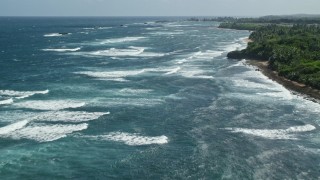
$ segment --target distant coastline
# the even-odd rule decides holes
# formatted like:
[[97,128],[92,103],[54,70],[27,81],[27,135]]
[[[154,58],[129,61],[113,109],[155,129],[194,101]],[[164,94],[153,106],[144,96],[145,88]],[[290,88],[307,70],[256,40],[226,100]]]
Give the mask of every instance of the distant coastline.
[[253,18],[227,19],[220,24],[219,28],[229,29],[244,30],[252,31],[248,38],[243,40],[248,44],[246,48],[241,50],[232,51],[227,54],[227,57],[231,59],[246,59],[248,63],[257,67],[266,76],[289,89],[316,99],[320,100],[320,43],[320,38],[318,34],[320,33],[320,21],[319,17],[316,18],[304,19],[293,17],[287,17],[290,19],[277,18],[273,16],[271,20],[269,18]]

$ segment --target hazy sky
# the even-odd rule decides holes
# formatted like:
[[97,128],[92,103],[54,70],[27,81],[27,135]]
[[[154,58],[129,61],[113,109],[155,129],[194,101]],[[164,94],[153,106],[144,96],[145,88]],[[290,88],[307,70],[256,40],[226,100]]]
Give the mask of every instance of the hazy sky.
[[250,16],[296,14],[304,13],[305,14],[320,14],[320,0],[0,0],[0,16]]

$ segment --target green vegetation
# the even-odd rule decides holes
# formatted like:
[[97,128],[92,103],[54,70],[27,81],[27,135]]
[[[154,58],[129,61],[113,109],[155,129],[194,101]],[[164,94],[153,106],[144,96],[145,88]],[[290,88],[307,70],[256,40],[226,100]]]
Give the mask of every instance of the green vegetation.
[[[259,21],[256,23],[249,23],[243,20],[236,22],[222,23],[220,27],[223,28],[254,30],[249,38],[254,42],[249,42],[247,48],[243,50],[230,52],[228,55],[229,58],[239,59],[248,58],[246,59],[269,60],[269,68],[278,72],[280,76],[283,76],[291,80],[297,81],[318,89],[320,89],[320,26],[316,24],[301,23],[299,24],[290,24],[286,21],[279,24],[272,24]],[[312,22],[318,20],[308,19],[308,22]],[[291,21],[298,21],[295,19],[291,19]]]
[[225,23],[221,23],[219,26],[219,28],[238,29],[236,30],[249,30],[253,31],[256,30],[262,26],[265,26],[269,24],[263,24],[259,23],[261,24],[255,23],[243,23],[229,22],[231,23],[226,22]]
[[227,17],[210,17],[212,18],[207,17],[201,18],[190,18],[187,20],[192,21],[210,21],[223,22],[234,23],[232,22],[241,23],[255,23],[274,24],[320,24],[320,15],[316,15],[300,14],[302,15],[297,15],[277,16],[265,16],[257,18],[247,18]]

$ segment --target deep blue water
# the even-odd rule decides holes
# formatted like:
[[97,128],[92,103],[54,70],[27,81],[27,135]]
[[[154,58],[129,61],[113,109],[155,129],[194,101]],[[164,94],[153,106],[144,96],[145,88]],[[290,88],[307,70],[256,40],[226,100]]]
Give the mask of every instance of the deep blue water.
[[244,40],[250,32],[233,30],[219,29],[217,22],[189,22],[179,18],[58,18],[23,18],[1,17],[0,23],[0,179],[320,179],[320,133],[319,129],[320,113],[320,105],[290,91],[264,76],[244,61],[229,60],[225,57],[227,52],[246,47]]

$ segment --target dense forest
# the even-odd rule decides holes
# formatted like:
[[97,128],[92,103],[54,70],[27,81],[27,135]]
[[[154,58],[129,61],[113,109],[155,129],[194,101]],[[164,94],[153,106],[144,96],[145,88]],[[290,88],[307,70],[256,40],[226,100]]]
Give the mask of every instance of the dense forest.
[[286,24],[284,23],[291,24],[320,24],[320,15],[314,15],[300,14],[302,15],[298,15],[278,16],[266,16],[255,18],[250,17],[246,18],[228,17],[215,17],[191,18],[187,19],[190,21],[211,21],[224,22],[233,23],[231,22],[240,23],[260,23],[267,24],[265,23],[272,24]]
[[283,76],[291,80],[303,83],[315,88],[320,89],[320,25],[315,24],[302,23],[298,24],[276,23],[278,24],[260,22],[254,23],[242,21],[239,22],[233,22],[221,23],[220,27],[225,28],[253,30],[249,38],[253,41],[249,42],[247,48],[243,50],[230,52],[228,55],[229,58],[240,59],[244,59],[269,60],[269,68],[278,72],[280,76]]

